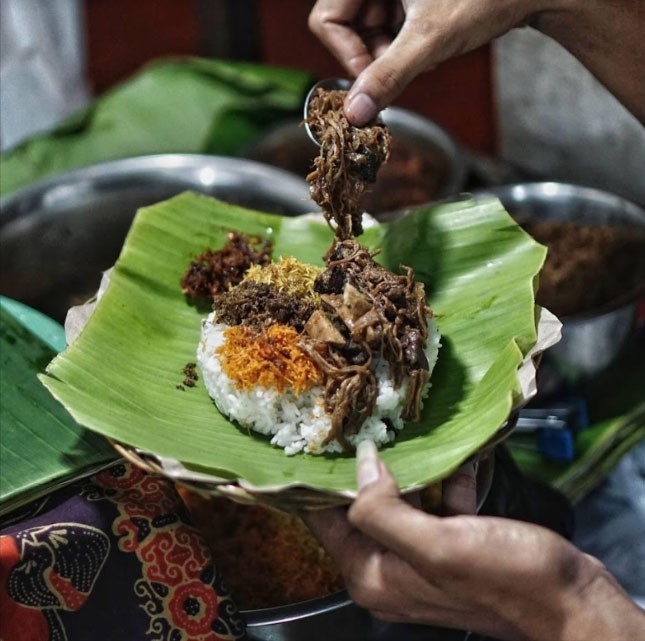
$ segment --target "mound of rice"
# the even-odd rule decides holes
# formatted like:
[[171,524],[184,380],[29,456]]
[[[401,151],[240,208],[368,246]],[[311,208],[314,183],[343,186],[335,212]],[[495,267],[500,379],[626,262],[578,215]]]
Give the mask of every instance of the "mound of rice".
[[[197,360],[202,372],[202,379],[209,394],[221,412],[244,428],[250,429],[266,435],[272,435],[271,444],[281,448],[289,455],[304,452],[315,454],[344,452],[342,445],[336,440],[324,443],[331,426],[330,416],[324,410],[322,401],[323,389],[319,386],[297,394],[290,390],[283,392],[271,388],[256,386],[246,390],[240,390],[222,369],[217,350],[224,342],[224,330],[229,326],[216,323],[214,311],[203,321],[200,341],[197,352]],[[387,362],[375,358],[374,369],[379,383],[375,411],[363,424],[358,432],[347,439],[354,447],[362,440],[373,440],[379,447],[394,440],[395,432],[386,424],[385,419],[398,431],[405,427],[401,417],[407,386],[405,381],[396,390],[389,375]],[[440,335],[432,317],[428,324],[428,338],[425,352],[431,374],[437,360],[440,343]],[[426,396],[430,386],[429,382],[422,396]]]

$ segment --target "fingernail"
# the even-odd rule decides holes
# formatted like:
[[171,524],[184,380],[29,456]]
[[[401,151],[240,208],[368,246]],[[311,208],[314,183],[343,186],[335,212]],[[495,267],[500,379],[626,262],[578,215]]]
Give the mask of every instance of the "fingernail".
[[358,93],[354,95],[350,95],[345,106],[345,113],[350,122],[356,126],[363,126],[376,117],[378,113],[378,109],[376,104],[366,93]]
[[375,444],[371,441],[366,440],[360,442],[357,447],[356,455],[357,463],[357,479],[359,490],[379,480],[380,474],[380,469],[377,449]]

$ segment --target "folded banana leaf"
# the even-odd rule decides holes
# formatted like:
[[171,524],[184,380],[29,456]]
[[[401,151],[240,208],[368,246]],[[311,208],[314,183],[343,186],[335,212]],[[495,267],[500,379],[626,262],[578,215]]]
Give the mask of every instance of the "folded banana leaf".
[[103,438],[82,428],[70,416],[44,389],[37,377],[58,350],[64,348],[65,342],[63,327],[38,312],[5,297],[0,297],[0,420],[3,436],[0,440],[0,516],[35,498],[116,458],[114,451]]
[[[186,193],[138,212],[105,292],[79,337],[49,364],[41,380],[79,423],[100,434],[139,450],[171,459],[218,482],[234,482],[258,492],[277,493],[300,486],[347,499],[356,494],[354,455],[288,455],[269,444],[268,438],[241,429],[220,414],[201,385],[181,391],[184,364],[194,360],[204,312],[189,303],[180,291],[180,279],[192,258],[208,247],[221,248],[230,229],[272,237],[275,256],[288,255],[320,266],[333,237],[325,223],[307,217],[285,218],[248,210],[196,194]],[[468,201],[424,207],[395,222],[373,226],[360,239],[365,246],[382,249],[378,259],[393,271],[407,264],[425,284],[443,338],[439,358],[420,422],[408,424],[382,453],[404,491],[426,485],[444,477],[494,436],[521,395],[517,371],[536,338],[535,282],[546,252],[514,222],[496,199],[475,202]]]
[[269,125],[301,113],[304,96],[313,79],[306,72],[247,63],[195,58],[161,60],[145,67],[142,71],[97,99],[89,107],[78,112],[53,131],[34,137],[0,157],[0,192],[2,196],[49,176],[76,168],[114,159],[149,154],[178,152],[235,155]]

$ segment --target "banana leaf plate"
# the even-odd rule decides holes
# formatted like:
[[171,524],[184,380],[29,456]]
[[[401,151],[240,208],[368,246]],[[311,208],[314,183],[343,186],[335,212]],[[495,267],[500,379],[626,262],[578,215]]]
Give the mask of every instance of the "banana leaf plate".
[[[237,500],[266,503],[287,509],[322,507],[349,502],[356,493],[354,455],[286,455],[265,437],[240,429],[219,413],[202,385],[182,391],[183,367],[195,359],[202,318],[208,313],[192,305],[181,292],[179,282],[191,259],[207,247],[220,248],[231,229],[273,238],[275,256],[288,255],[319,266],[333,236],[326,224],[306,216],[287,218],[250,210],[188,192],[162,203],[139,209],[105,289],[78,337],[50,363],[40,380],[80,424],[110,439],[121,453],[145,466],[205,492],[224,494]],[[442,346],[420,422],[408,424],[380,454],[393,471],[403,492],[423,488],[446,477],[462,462],[492,442],[513,411],[534,393],[534,356],[557,339],[558,320],[535,305],[536,279],[547,252],[515,223],[497,199],[479,201],[466,200],[418,208],[398,220],[368,228],[360,241],[371,249],[380,248],[379,261],[394,271],[405,265],[414,267],[417,279],[423,281],[442,336]],[[539,337],[544,325],[555,329]]]

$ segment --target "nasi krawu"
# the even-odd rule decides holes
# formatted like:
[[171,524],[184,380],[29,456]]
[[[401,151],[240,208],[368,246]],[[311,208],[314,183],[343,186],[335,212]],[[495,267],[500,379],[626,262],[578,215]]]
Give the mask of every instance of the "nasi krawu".
[[380,446],[391,442],[406,421],[417,421],[439,350],[439,335],[421,283],[416,282],[411,268],[397,275],[379,265],[372,254],[355,240],[362,232],[362,213],[358,200],[389,156],[390,133],[377,121],[359,129],[349,124],[341,109],[345,92],[318,90],[312,100],[308,123],[322,144],[309,179],[312,198],[320,207],[335,237],[324,258],[325,268],[304,264],[286,256],[273,261],[268,240],[231,232],[226,246],[215,252],[207,251],[196,259],[182,279],[185,294],[212,301],[212,311],[204,321],[196,358],[207,390],[221,412],[241,426],[271,436],[271,443],[284,449],[287,454],[352,451],[361,440],[370,439]]

